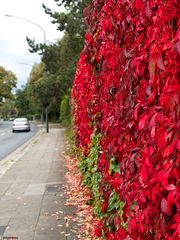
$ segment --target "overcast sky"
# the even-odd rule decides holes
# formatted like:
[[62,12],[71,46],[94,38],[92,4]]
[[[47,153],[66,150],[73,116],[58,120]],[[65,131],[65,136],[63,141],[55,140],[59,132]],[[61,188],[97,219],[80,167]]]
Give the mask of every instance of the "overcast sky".
[[[62,37],[62,33],[56,30],[56,25],[51,23],[51,17],[45,13],[42,7],[42,2],[51,9],[57,11],[62,11],[62,9],[58,6],[54,0],[0,0],[0,65],[11,71],[15,73],[18,79],[17,87],[19,88],[26,83],[28,77],[31,70],[33,64],[40,62],[40,56],[35,53],[30,53],[28,50],[28,45],[26,41],[26,36],[36,40],[36,43],[44,43],[44,38],[43,31],[35,25],[19,19],[18,18],[23,18],[31,21],[41,26],[45,31],[47,42],[54,42],[58,39]],[[6,13],[7,14],[17,17],[17,18],[11,17],[5,17]]]

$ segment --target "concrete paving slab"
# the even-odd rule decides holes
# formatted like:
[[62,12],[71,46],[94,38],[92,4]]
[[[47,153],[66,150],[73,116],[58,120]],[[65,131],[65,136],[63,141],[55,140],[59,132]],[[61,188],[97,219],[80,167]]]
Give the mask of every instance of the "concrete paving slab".
[[6,191],[8,190],[11,185],[11,183],[1,182],[0,183],[0,199],[2,195],[3,196]]
[[13,199],[7,200],[2,200],[1,198],[0,203],[0,217],[3,218],[9,218],[16,210],[18,203],[18,199],[17,201]]
[[2,201],[17,200],[19,200],[21,197],[20,193],[19,195],[3,195],[1,198]]
[[36,183],[34,184],[29,184],[27,188],[24,193],[25,196],[38,195],[43,195],[45,191],[46,183]]
[[11,216],[8,217],[6,216],[1,217],[0,215],[0,226],[3,226],[8,225],[10,220]]
[[65,206],[66,198],[64,191],[65,178],[64,175],[66,171],[63,158],[60,151],[64,151],[64,144],[65,140],[64,135],[64,130],[52,128],[48,134],[44,133],[39,136],[37,141],[33,141],[24,154],[21,151],[21,157],[7,170],[3,176],[0,176],[0,184],[3,193],[0,196],[0,226],[7,226],[3,236],[17,236],[19,240],[68,240],[73,240],[78,239],[75,232],[77,228],[76,224],[72,221],[69,220],[74,217],[76,209],[74,208]]
[[17,177],[15,173],[7,173],[10,171],[8,170],[6,174],[5,173],[1,179],[1,182],[11,182],[11,183],[15,182]]
[[12,183],[11,186],[10,184],[8,190],[6,191],[4,195],[7,196],[12,195],[17,196],[22,195],[27,187],[27,183],[22,182],[18,183],[20,182],[14,182],[16,183]]
[[35,222],[39,216],[40,210],[40,204],[26,206],[26,203],[24,203],[24,206],[19,206],[14,213],[15,214],[11,216],[15,218],[18,216],[19,219],[25,219],[25,221],[31,222]]
[[38,218],[38,216],[33,214],[34,215],[28,215],[25,213],[23,214],[22,214],[13,218],[11,218],[9,223],[8,226],[7,232],[4,233],[8,233],[10,231],[16,232],[17,231],[23,231],[27,229],[32,231],[32,233],[36,225]]

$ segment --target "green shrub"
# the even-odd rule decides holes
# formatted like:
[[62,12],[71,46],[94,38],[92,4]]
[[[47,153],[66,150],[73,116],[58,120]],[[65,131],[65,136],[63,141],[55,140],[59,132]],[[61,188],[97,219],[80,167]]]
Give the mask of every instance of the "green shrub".
[[60,122],[63,126],[68,127],[69,127],[71,121],[70,120],[70,99],[69,95],[64,95],[61,101],[60,106]]

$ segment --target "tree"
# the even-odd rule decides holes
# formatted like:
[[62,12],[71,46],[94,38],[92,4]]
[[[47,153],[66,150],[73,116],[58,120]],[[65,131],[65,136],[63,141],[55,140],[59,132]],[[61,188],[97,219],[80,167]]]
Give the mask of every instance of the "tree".
[[42,105],[39,98],[38,97],[36,93],[36,83],[42,79],[44,75],[44,65],[41,61],[41,63],[35,64],[33,66],[27,82],[25,89],[28,101],[29,101],[29,106],[31,116],[32,115],[37,116],[39,117],[42,113]]
[[42,58],[42,62],[38,65],[34,66],[31,73],[27,84],[28,94],[31,100],[30,105],[38,106],[42,106],[46,105],[45,100],[46,102],[48,98],[49,106],[49,112],[53,119],[56,115],[59,120],[59,104],[63,96],[67,94],[71,88],[73,81],[75,73],[76,67],[76,63],[79,56],[81,40],[80,40],[79,36],[74,36],[74,39],[70,38],[69,34],[65,33],[62,39],[53,44],[46,46],[46,50]]
[[61,90],[66,91],[71,88],[73,81],[76,69],[76,65],[79,55],[79,53],[81,49],[81,40],[79,36],[74,36],[74,38],[71,38],[69,34],[66,32],[61,40],[60,40],[55,44],[47,46],[47,50],[43,57],[42,56],[42,60],[45,64],[48,75],[53,75],[53,78],[56,78],[58,82],[59,80],[60,82]]
[[76,64],[78,56],[81,50],[82,50],[85,32],[86,27],[84,19],[83,11],[88,5],[91,1],[87,0],[82,1],[80,0],[76,1],[68,0],[55,0],[59,6],[63,5],[66,11],[62,12],[54,12],[50,9],[44,4],[42,5],[45,11],[45,13],[49,15],[52,19],[52,23],[57,25],[57,29],[65,33],[63,39],[54,44],[36,44],[34,38],[33,40],[27,37],[27,41],[30,48],[30,52],[38,52],[42,56],[42,60],[45,64],[45,69],[50,72],[55,70],[59,67],[59,59],[63,60],[64,54],[62,57],[60,52],[59,52],[61,48],[65,48],[65,54],[71,55],[71,59],[73,59],[73,64]]
[[[86,25],[85,27],[83,12],[84,9],[90,1],[89,0],[81,1],[67,1],[63,0],[61,1],[56,1],[59,6],[63,5],[66,10],[65,12],[54,12],[43,4],[44,12],[49,15],[52,19],[52,23],[57,25],[57,29],[64,32],[63,38],[52,44],[36,44],[34,40],[27,38],[28,43],[30,48],[30,52],[37,52],[41,55],[41,59],[44,65],[44,70],[45,74],[39,82],[39,80],[34,84],[32,80],[30,84],[31,91],[33,90],[36,96],[36,99],[39,99],[41,103],[48,99],[50,103],[49,110],[56,115],[59,111],[59,105],[64,95],[68,95],[72,86],[75,74],[79,54],[83,47],[83,43]],[[46,91],[46,87],[48,88]]]
[[30,76],[27,83],[27,89],[26,87],[27,94],[29,101],[29,106],[33,115],[38,113],[38,115],[42,114],[42,108],[49,106],[49,112],[51,117],[54,118],[58,119],[59,117],[59,110],[60,92],[61,94],[60,87],[60,82],[56,77],[56,76],[47,72],[45,72],[44,67],[45,69],[45,64],[41,62],[40,64],[36,64],[33,68],[30,74]]
[[66,11],[67,12],[54,12],[43,4],[43,8],[44,8],[46,13],[50,15],[51,18],[53,18],[52,23],[58,25],[57,29],[61,31],[64,31],[70,34],[70,36],[78,35],[82,37],[82,41],[84,38],[85,30],[86,28],[84,20],[83,10],[88,6],[91,1],[89,0],[83,0],[85,1],[79,0],[76,1],[72,0],[55,0],[56,3],[57,1],[57,5],[61,6],[63,5]]
[[29,100],[27,94],[27,87],[22,88],[24,89],[19,89],[16,91],[15,98],[15,106],[17,110],[17,115],[20,116],[26,116],[30,115]]
[[16,116],[17,110],[16,111],[14,100],[10,99],[6,99],[6,101],[2,104],[0,106],[0,117],[2,117],[4,119],[10,119],[8,118],[14,117]]
[[12,92],[12,90],[15,86],[16,88],[16,83],[17,79],[14,73],[10,71],[5,69],[4,67],[0,66],[0,97],[11,98],[13,97]]

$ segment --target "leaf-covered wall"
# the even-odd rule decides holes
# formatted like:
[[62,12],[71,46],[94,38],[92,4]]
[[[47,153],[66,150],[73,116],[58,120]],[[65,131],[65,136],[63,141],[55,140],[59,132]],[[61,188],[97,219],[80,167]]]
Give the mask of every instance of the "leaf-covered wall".
[[180,156],[179,152],[180,148],[179,132],[180,126],[180,87],[179,83],[180,79],[180,0],[93,0],[91,5],[84,11],[86,23],[88,27],[85,38],[84,48],[80,55],[72,92],[72,102],[76,128],[76,136],[77,145],[83,149],[84,161],[91,155],[92,139],[91,135],[95,133],[101,136],[98,144],[99,149],[98,161],[93,164],[97,164],[97,171],[102,175],[99,185],[99,191],[102,197],[99,230],[96,228],[96,233],[104,236],[108,239],[149,239],[166,239],[171,240],[178,239],[180,232]]

